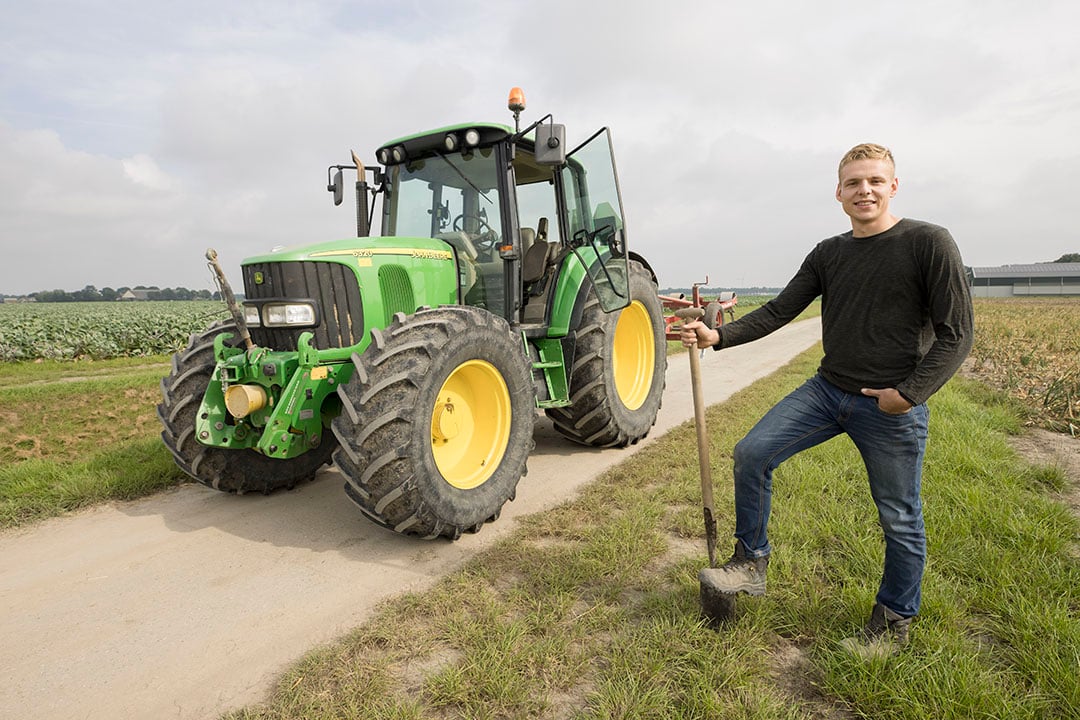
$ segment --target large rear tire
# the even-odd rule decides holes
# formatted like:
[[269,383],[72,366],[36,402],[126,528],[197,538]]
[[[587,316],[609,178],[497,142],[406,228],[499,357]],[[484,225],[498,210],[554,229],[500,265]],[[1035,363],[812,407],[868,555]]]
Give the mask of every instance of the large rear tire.
[[556,430],[571,440],[585,445],[625,447],[645,437],[653,426],[662,401],[667,361],[664,317],[656,284],[648,270],[637,261],[630,261],[629,283],[631,302],[627,307],[613,313],[604,313],[593,290],[588,294],[576,334],[576,349],[571,373],[570,406],[545,410]]
[[504,320],[476,307],[449,306],[422,310],[409,317],[399,313],[385,330],[372,330],[372,342],[363,355],[353,355],[355,371],[351,380],[337,389],[343,408],[331,426],[340,443],[333,460],[346,478],[345,492],[372,521],[397,532],[427,538],[446,537],[456,540],[463,532],[479,530],[485,522],[496,519],[504,503],[513,499],[533,443],[535,400],[525,351]]
[[312,479],[321,466],[329,464],[336,442],[332,434],[325,432],[320,446],[292,459],[272,459],[250,449],[225,450],[200,444],[195,436],[196,416],[216,366],[214,354],[214,339],[219,333],[230,332],[235,336],[228,343],[235,345],[240,341],[236,327],[233,323],[216,323],[201,334],[191,336],[187,348],[173,356],[170,374],[161,381],[163,401],[157,406],[157,413],[163,427],[161,435],[180,469],[199,482],[220,491],[241,494],[252,491],[268,493],[280,488],[291,488],[301,482]]

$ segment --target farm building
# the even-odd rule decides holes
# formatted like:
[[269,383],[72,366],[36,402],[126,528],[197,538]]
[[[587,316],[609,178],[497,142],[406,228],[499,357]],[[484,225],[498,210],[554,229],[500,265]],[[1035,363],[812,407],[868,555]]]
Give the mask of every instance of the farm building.
[[1038,264],[1010,265],[991,267],[974,267],[969,269],[973,297],[997,297],[1055,295],[1080,295],[1080,263],[1039,263]]

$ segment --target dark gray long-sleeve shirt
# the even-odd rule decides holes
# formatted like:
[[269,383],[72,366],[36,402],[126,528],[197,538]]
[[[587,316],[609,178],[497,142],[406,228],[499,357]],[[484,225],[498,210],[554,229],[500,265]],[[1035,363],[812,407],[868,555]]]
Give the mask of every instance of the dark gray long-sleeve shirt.
[[862,388],[895,388],[914,405],[924,402],[955,373],[970,350],[974,334],[971,297],[962,260],[953,238],[945,228],[928,223],[903,218],[889,230],[870,237],[856,238],[849,232],[824,240],[812,250],[790,282],[778,296],[745,317],[721,327],[719,349],[752,342],[789,323],[817,297],[821,295],[824,356],[819,371],[826,380],[848,392],[859,394]]

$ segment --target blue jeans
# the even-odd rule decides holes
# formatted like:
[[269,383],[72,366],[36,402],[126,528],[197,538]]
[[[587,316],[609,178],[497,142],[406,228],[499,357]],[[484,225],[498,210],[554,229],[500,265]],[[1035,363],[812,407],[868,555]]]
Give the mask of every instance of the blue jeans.
[[735,537],[742,541],[750,557],[764,557],[772,551],[766,534],[771,504],[773,470],[791,456],[844,432],[853,440],[866,466],[871,491],[885,539],[884,570],[876,602],[905,617],[918,614],[926,555],[926,542],[920,495],[922,467],[927,437],[929,411],[924,403],[904,414],[890,415],[879,409],[874,398],[845,392],[816,375],[775,405],[734,448],[734,476],[736,517]]

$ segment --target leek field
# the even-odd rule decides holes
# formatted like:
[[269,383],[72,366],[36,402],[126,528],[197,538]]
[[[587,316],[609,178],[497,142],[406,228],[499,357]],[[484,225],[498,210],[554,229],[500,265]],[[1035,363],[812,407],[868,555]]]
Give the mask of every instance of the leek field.
[[225,306],[218,301],[156,301],[144,302],[0,303],[0,361],[105,359],[170,354],[184,346],[190,333],[204,329],[214,320],[227,317]]

